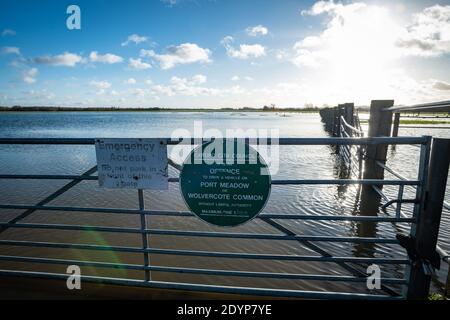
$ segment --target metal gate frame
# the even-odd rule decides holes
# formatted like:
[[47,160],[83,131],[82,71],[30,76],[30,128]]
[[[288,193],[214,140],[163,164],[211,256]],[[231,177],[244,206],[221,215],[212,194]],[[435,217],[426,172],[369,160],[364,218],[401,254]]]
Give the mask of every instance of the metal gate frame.
[[[398,186],[401,194],[405,186],[416,186],[417,190],[414,208],[414,214],[410,217],[400,215],[398,209],[396,216],[311,215],[303,214],[262,213],[257,217],[278,230],[280,234],[268,234],[188,231],[155,229],[147,229],[146,218],[152,216],[173,216],[184,217],[193,216],[191,212],[146,210],[144,205],[143,190],[138,190],[139,209],[133,209],[77,207],[71,206],[52,206],[47,204],[82,181],[99,179],[95,174],[96,166],[80,175],[32,175],[0,174],[0,179],[70,180],[67,184],[35,205],[11,204],[0,204],[0,209],[20,209],[24,210],[19,216],[5,223],[0,223],[0,234],[10,228],[16,228],[93,231],[100,232],[142,234],[142,247],[132,247],[50,242],[0,240],[0,246],[15,246],[57,248],[142,253],[144,258],[144,263],[140,265],[16,256],[0,256],[0,260],[49,264],[89,266],[101,268],[119,268],[144,271],[145,275],[143,280],[87,276],[81,276],[82,281],[160,288],[166,288],[212,292],[284,297],[339,299],[400,299],[407,298],[411,280],[412,260],[403,258],[375,258],[344,256],[333,256],[318,246],[316,242],[339,242],[399,244],[397,238],[312,236],[298,235],[276,221],[278,220],[320,220],[411,224],[411,236],[416,237],[416,226],[424,209],[426,195],[432,138],[427,136],[422,137],[318,138],[279,138],[278,145],[334,145],[338,146],[401,145],[420,145],[420,168],[417,180],[408,180],[403,177],[395,180],[367,179],[306,179],[272,180],[272,185],[363,185],[375,187],[382,185]],[[318,281],[366,282],[367,275],[349,264],[398,264],[406,266],[405,278],[382,278],[383,290],[386,294],[377,294],[291,290],[182,283],[156,281],[151,279],[151,271],[230,276]],[[354,276],[345,276],[310,274],[299,274],[187,268],[156,266],[150,264],[150,254],[271,260],[328,262],[335,263],[351,272]],[[147,239],[148,235],[188,236],[214,238],[253,239],[296,241],[317,252],[320,256],[241,253],[167,249],[152,248]],[[130,228],[59,224],[24,223],[20,221],[37,210],[121,214],[139,215],[141,219],[141,228]],[[65,139],[5,138],[0,140],[0,144],[41,145],[95,145],[95,139]],[[0,275],[60,279],[67,279],[67,275],[32,271],[0,270]],[[386,284],[402,284],[406,290],[402,296],[391,290]],[[194,145],[197,141],[174,141],[166,138],[168,146],[183,143]],[[169,178],[169,183],[177,183],[179,178]],[[396,200],[399,207],[404,201],[401,196]],[[255,142],[272,144],[270,140]],[[173,162],[168,161],[174,168],[178,167]]]

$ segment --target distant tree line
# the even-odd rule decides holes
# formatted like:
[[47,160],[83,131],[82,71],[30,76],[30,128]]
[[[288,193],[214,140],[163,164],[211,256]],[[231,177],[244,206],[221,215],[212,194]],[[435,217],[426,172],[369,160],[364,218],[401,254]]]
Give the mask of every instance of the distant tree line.
[[170,112],[177,111],[181,112],[200,111],[204,112],[209,111],[240,112],[238,111],[255,112],[317,112],[322,108],[308,104],[303,107],[287,107],[279,108],[272,104],[261,108],[246,107],[238,108],[185,108],[163,108],[159,107],[141,108],[137,107],[131,108],[109,107],[72,107],[50,106],[21,106],[17,105],[12,107],[0,106],[0,112],[23,111],[33,111],[38,112],[46,111],[50,112],[69,111],[89,111],[93,112],[106,111],[135,111]]

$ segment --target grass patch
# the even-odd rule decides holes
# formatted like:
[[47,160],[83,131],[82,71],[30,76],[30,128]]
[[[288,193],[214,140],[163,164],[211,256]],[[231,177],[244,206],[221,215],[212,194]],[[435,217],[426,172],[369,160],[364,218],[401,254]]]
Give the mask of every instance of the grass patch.
[[[414,119],[400,119],[400,124],[412,125],[413,124],[431,125],[444,124],[449,124],[450,126],[450,121],[440,120],[434,120]],[[368,124],[368,120],[360,120],[360,123]]]
[[433,120],[415,119],[400,119],[400,124],[431,124],[429,125],[438,124],[450,124],[450,121],[440,120]]
[[444,296],[438,293],[431,293],[428,298],[430,300],[436,301],[437,300],[446,300]]

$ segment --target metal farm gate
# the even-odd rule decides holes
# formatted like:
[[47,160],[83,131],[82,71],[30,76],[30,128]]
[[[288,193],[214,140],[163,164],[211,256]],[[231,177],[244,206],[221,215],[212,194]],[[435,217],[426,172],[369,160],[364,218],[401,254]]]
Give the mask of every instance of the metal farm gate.
[[[351,137],[309,138],[279,138],[279,145],[301,146],[306,145],[336,145],[347,162],[356,161],[359,172],[363,170],[360,156],[364,147],[366,158],[371,148],[385,148],[389,145],[416,145],[420,147],[419,173],[416,179],[408,180],[375,159],[375,165],[394,174],[398,179],[393,180],[364,178],[352,179],[271,180],[272,186],[280,188],[290,185],[356,185],[376,190],[383,196],[382,186],[388,185],[398,188],[398,199],[387,199],[388,205],[397,204],[396,215],[361,216],[348,214],[340,215],[310,215],[299,212],[295,214],[286,214],[282,212],[262,213],[256,218],[276,229],[277,233],[235,233],[225,229],[219,232],[208,232],[188,230],[175,230],[148,228],[148,222],[155,216],[184,218],[193,216],[192,212],[147,210],[144,205],[144,190],[137,191],[139,207],[133,209],[63,206],[50,205],[52,201],[85,180],[97,180],[96,165],[80,175],[40,175],[0,173],[0,182],[13,179],[36,180],[64,180],[66,184],[34,205],[26,205],[18,203],[0,203],[0,216],[3,209],[23,210],[16,217],[0,224],[0,246],[23,248],[55,248],[63,250],[73,249],[92,252],[114,252],[142,254],[142,264],[132,264],[86,260],[72,260],[20,255],[0,255],[1,261],[48,265],[52,264],[65,266],[74,265],[105,269],[135,270],[142,273],[141,279],[118,278],[81,275],[82,281],[146,287],[283,297],[349,299],[387,299],[424,298],[428,294],[432,268],[436,265],[435,256],[436,244],[450,154],[450,140],[427,137]],[[382,290],[376,293],[344,292],[333,292],[216,285],[152,280],[151,271],[211,276],[238,277],[311,281],[354,283],[366,283],[367,275],[354,265],[367,267],[372,264],[382,265],[401,265],[404,269],[403,276],[398,278],[381,278]],[[151,255],[160,255],[236,259],[247,259],[267,261],[330,263],[341,267],[350,272],[350,276],[346,275],[305,273],[301,274],[272,270],[268,272],[199,268],[172,267],[151,264]],[[273,241],[288,241],[301,244],[314,251],[315,255],[292,254],[244,253],[155,248],[148,240],[148,235],[166,235],[176,237],[193,237],[223,239],[249,239]],[[295,234],[283,221],[350,221],[355,223],[400,224],[408,226],[410,233],[396,238],[324,236]],[[5,231],[12,229],[58,230],[84,232],[92,231],[103,233],[116,234],[118,238],[127,234],[141,235],[142,245],[137,247],[74,243],[70,242],[43,242],[7,239]],[[120,214],[140,216],[140,227],[131,228],[68,224],[28,223],[22,220],[39,211],[54,212]],[[320,247],[320,243],[335,243],[339,242],[383,244],[395,244],[399,258],[383,257],[335,256]],[[0,144],[6,145],[59,145],[94,145],[95,139],[26,139],[2,138]],[[14,276],[59,279],[67,279],[67,274],[41,271],[24,271],[11,268],[0,270],[0,276]],[[404,188],[415,188],[415,199],[403,199]],[[413,203],[414,209],[410,214],[402,214],[401,203]],[[343,121],[340,131],[346,128],[357,131],[360,130]],[[391,290],[388,285],[402,285],[403,292]],[[179,178],[169,178],[169,183],[179,183]],[[174,145],[180,142],[167,139],[167,145]],[[169,160],[169,164],[178,169],[178,165]],[[407,256],[402,246],[409,252]]]

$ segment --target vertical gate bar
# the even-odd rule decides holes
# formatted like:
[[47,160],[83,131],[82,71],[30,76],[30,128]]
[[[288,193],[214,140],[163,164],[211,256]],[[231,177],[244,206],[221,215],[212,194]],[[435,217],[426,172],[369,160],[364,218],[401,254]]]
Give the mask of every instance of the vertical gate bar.
[[[148,249],[148,240],[147,235],[145,231],[147,227],[146,220],[146,216],[144,212],[143,211],[145,210],[145,206],[143,194],[143,189],[138,189],[139,206],[140,214],[141,229],[142,241],[142,247],[144,250]],[[144,264],[146,267],[150,266],[149,252],[145,252],[143,253],[144,257]],[[151,278],[150,270],[145,270],[145,280],[150,282]]]
[[[428,171],[430,148],[431,150],[431,139],[432,138],[428,137],[427,143],[420,145],[420,154],[418,176],[419,185],[417,185],[416,192],[416,199],[419,200],[419,203],[414,204],[413,217],[417,219],[424,202],[425,192],[425,176]],[[413,266],[409,265],[405,269],[405,278],[408,279],[408,283],[404,287],[403,294],[404,298],[408,298],[411,285],[413,273]],[[417,222],[411,225],[410,234],[411,238],[416,236]]]
[[396,218],[401,218],[401,210],[403,197],[404,189],[404,185],[399,185],[398,198],[398,202],[396,208]]
[[[426,184],[421,186],[421,193],[422,197],[417,212],[417,222],[413,227],[411,232],[414,237],[414,243],[418,256],[422,259],[419,261],[431,261],[436,254],[436,248],[443,205],[450,162],[450,139],[433,139],[433,143],[429,160],[429,169],[424,175],[426,180]],[[426,299],[428,295],[431,281],[431,274],[425,272],[423,263],[416,263],[411,265],[409,274],[410,284],[408,288],[407,295],[407,299]]]
[[397,137],[398,135],[400,120],[400,113],[396,112],[395,114],[394,112],[394,119],[392,133],[392,137]]

